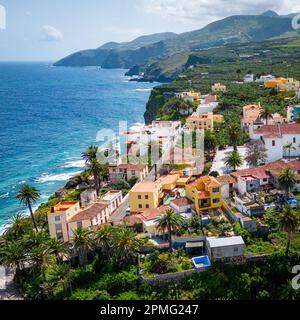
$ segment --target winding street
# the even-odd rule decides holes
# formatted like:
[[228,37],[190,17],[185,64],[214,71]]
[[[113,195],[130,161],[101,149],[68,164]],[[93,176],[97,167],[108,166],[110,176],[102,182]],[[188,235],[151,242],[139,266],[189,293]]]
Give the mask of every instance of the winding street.
[[23,299],[16,285],[13,280],[15,273],[14,269],[8,268],[6,268],[2,266],[0,266],[0,300],[23,300]]

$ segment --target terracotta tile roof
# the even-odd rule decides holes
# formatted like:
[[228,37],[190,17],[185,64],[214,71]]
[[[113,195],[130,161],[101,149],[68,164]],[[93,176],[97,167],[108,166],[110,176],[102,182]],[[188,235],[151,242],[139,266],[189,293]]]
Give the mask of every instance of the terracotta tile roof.
[[292,124],[271,125],[265,125],[255,130],[254,131],[255,134],[259,134],[265,136],[272,134],[275,135],[281,136],[285,134],[300,134],[300,124],[296,123],[292,123]]
[[163,185],[167,184],[171,184],[176,183],[179,178],[179,174],[175,174],[173,175],[161,176],[158,180],[158,182],[162,183]]
[[210,103],[217,102],[217,96],[215,95],[210,95],[206,97],[205,96],[204,104],[208,104]]
[[198,194],[199,198],[203,198],[202,199],[210,197],[210,193],[206,191],[198,191]]
[[139,214],[142,220],[147,221],[152,220],[165,213],[167,209],[171,209],[171,207],[167,206],[160,206],[160,207],[153,209],[148,209],[144,211]]
[[78,204],[80,202],[76,201],[63,201],[54,206],[52,208],[48,213],[62,212],[66,211],[72,207]]
[[287,168],[291,168],[291,170],[296,171],[300,170],[300,161],[294,160],[293,161],[287,162],[281,161],[277,161],[263,166],[247,169],[240,170],[232,173],[231,175],[236,178],[240,176],[251,175],[252,175],[260,179],[269,178],[269,176],[268,172],[281,172],[285,169]]
[[225,176],[220,176],[216,178],[219,183],[230,183],[234,184],[235,183],[235,179],[232,176],[228,175],[223,175]]
[[75,222],[80,221],[93,219],[95,217],[103,210],[108,206],[104,203],[95,203],[90,206],[84,209],[83,209],[69,220],[68,222]]
[[192,203],[188,198],[184,197],[182,198],[178,198],[171,201],[171,202],[177,206],[186,206]]
[[252,117],[248,117],[246,118],[242,118],[241,121],[243,123],[251,123],[257,119],[255,117],[251,118]]
[[200,184],[203,183],[208,185],[206,186],[213,187],[220,187],[220,183],[218,182],[216,178],[209,176],[204,176],[191,183],[186,186],[190,188],[196,187]]
[[120,169],[135,170],[142,170],[146,168],[146,165],[144,164],[121,164],[116,168]]

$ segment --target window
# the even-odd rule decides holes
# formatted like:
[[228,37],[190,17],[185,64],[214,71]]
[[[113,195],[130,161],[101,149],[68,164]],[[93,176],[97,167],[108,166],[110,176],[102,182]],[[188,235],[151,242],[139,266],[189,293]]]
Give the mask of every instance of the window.
[[139,207],[141,210],[142,208],[142,204],[139,204],[138,208]]
[[131,172],[133,177],[134,176],[136,175],[136,171],[132,170]]
[[148,200],[149,198],[149,196],[147,195],[145,195],[145,199]]
[[140,195],[138,195],[138,199],[142,199],[142,196]]
[[213,193],[217,193],[221,190],[219,188],[213,188]]
[[116,169],[113,169],[114,174],[116,171]]
[[56,232],[62,232],[62,224],[56,224],[55,226]]
[[220,199],[218,198],[214,199],[213,198],[213,203],[219,203],[220,201]]
[[239,248],[238,247],[234,247],[234,252],[238,252]]
[[149,204],[146,204],[146,209],[149,209]]
[[272,146],[275,146],[275,140],[272,140]]
[[63,233],[61,232],[57,232],[56,235],[57,240],[64,240],[63,237]]
[[296,143],[296,137],[293,138],[293,143]]
[[77,222],[77,228],[82,228],[82,221],[78,221],[80,222]]
[[263,182],[267,182],[268,180],[269,179],[265,178],[264,177]]
[[61,220],[61,217],[59,216],[55,216],[55,221],[57,222]]

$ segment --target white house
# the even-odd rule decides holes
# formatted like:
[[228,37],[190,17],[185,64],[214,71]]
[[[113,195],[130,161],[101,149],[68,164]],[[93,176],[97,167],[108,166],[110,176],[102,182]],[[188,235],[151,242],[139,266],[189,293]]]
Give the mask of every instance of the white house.
[[205,95],[207,96],[203,96],[200,100],[201,102],[198,106],[196,113],[198,115],[205,114],[211,112],[218,106],[218,102],[217,97],[216,95]]
[[173,209],[178,213],[185,213],[189,211],[194,207],[192,201],[185,197],[181,198],[178,198],[170,201],[170,207]]
[[246,74],[244,77],[244,83],[249,83],[254,82],[254,75],[252,74]]
[[[251,139],[260,139],[265,145],[267,152],[267,162],[273,162],[281,159],[288,156],[295,157],[299,156],[300,152],[300,124],[296,123],[290,123],[292,124],[270,125],[265,125],[255,130],[250,126],[249,132]],[[293,148],[289,149],[285,148],[285,144],[292,143]]]
[[135,144],[141,156],[148,154],[149,142],[160,142],[162,146],[163,150],[167,150],[169,145],[173,139],[175,137],[179,135],[181,131],[181,121],[154,121],[149,125],[138,125],[131,127],[131,131],[123,132],[123,136],[125,137],[125,144]]
[[255,82],[264,82],[272,80],[276,79],[275,78],[275,76],[268,74],[270,75],[263,75],[258,78],[256,78]]
[[210,259],[216,259],[229,258],[233,257],[242,256],[244,253],[245,243],[242,237],[240,236],[233,236],[231,237],[222,237],[224,238],[208,237],[207,240],[207,249]]

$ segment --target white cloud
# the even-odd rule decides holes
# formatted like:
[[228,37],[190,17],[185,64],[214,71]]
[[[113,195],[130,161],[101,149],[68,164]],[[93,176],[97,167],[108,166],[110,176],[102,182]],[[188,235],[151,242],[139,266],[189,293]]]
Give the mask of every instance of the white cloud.
[[48,25],[44,25],[41,29],[42,37],[41,41],[46,41],[51,42],[60,41],[63,39],[63,35],[59,30],[52,26]]
[[4,6],[0,5],[0,31],[3,30],[7,29],[6,28],[6,10]]
[[186,1],[180,0],[143,0],[143,8],[146,12],[159,15],[165,18],[171,18],[183,21],[190,21],[194,20],[203,21],[211,20],[237,14],[258,14],[270,9],[282,13],[296,12],[300,10],[299,0],[274,0],[270,2],[269,0],[190,0]]

